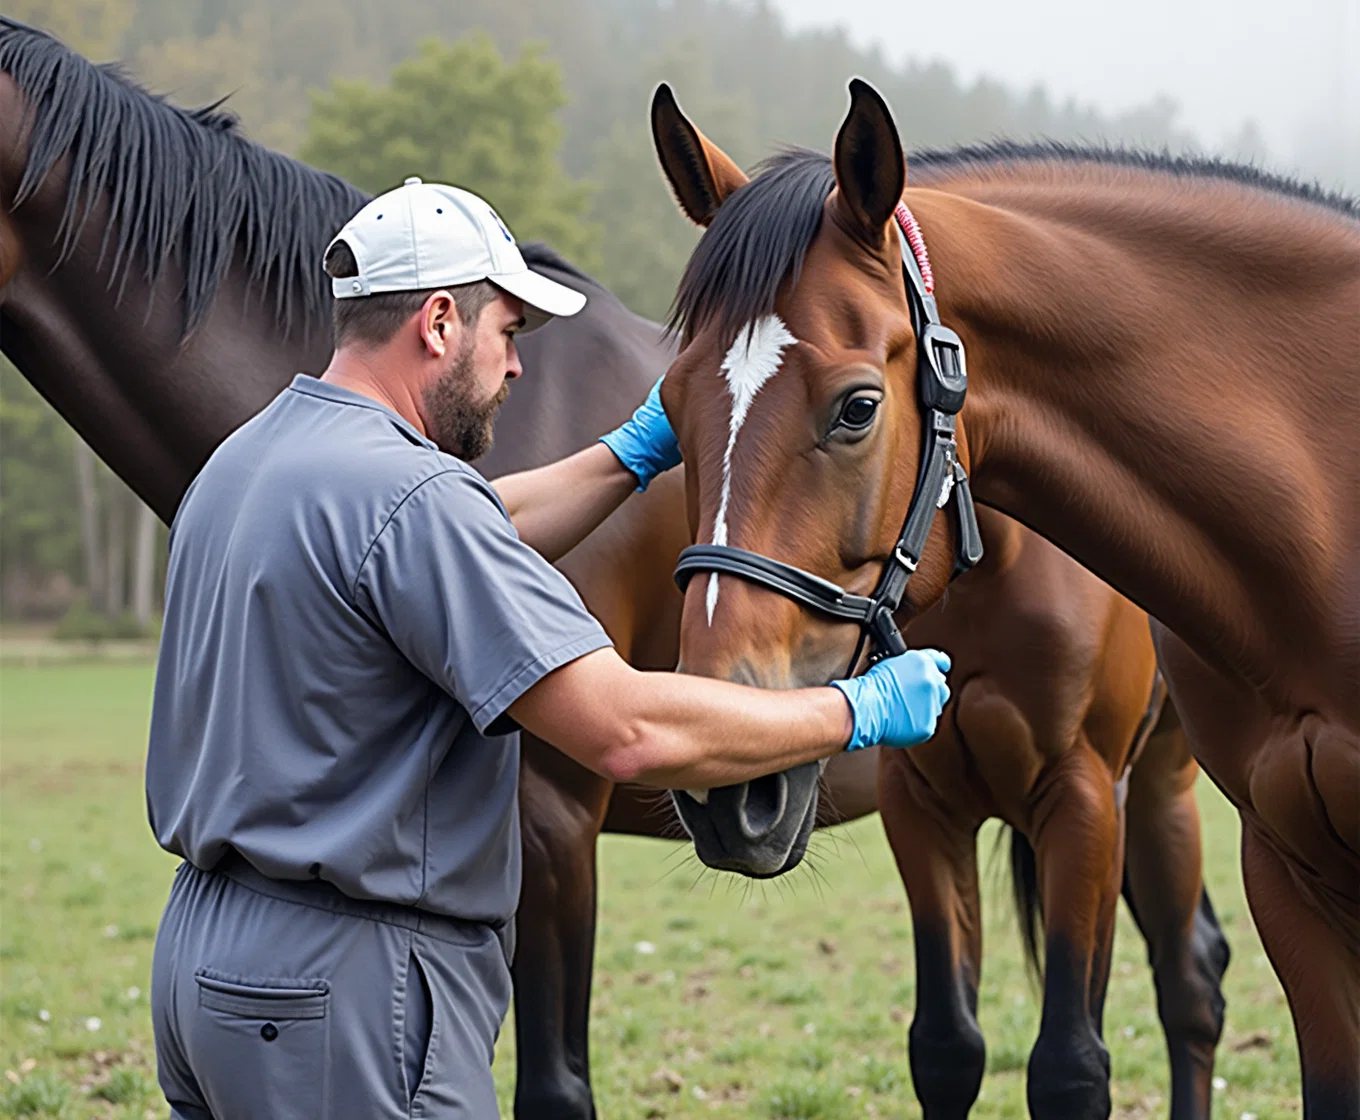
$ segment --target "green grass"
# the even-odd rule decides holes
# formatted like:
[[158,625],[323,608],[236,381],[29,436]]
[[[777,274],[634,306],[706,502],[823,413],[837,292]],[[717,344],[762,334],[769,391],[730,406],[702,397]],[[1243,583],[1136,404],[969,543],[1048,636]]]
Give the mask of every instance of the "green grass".
[[[913,998],[912,946],[903,893],[876,819],[818,836],[810,867],[762,886],[702,871],[679,844],[609,836],[601,843],[601,911],[592,1036],[595,1088],[602,1113],[611,1120],[705,1116],[812,1120],[919,1117],[904,1049]],[[0,1116],[165,1117],[156,1088],[147,996],[152,940],[174,864],[152,841],[145,819],[141,771],[151,679],[148,663],[0,665],[0,1075]],[[1263,1120],[1297,1116],[1297,1066],[1287,1008],[1250,924],[1237,868],[1237,818],[1215,791],[1203,782],[1207,877],[1235,956],[1226,981],[1228,1024],[1216,1071],[1228,1084],[1217,1096],[1216,1119],[1235,1120],[1248,1112]],[[988,1046],[988,1073],[975,1117],[1024,1116],[1024,1066],[1038,1019],[999,865],[987,877],[984,972],[978,1011]],[[1117,1117],[1165,1115],[1166,1064],[1143,947],[1128,917],[1121,914],[1107,1016]],[[506,1024],[495,1071],[507,1115],[514,1071],[513,1028]]]

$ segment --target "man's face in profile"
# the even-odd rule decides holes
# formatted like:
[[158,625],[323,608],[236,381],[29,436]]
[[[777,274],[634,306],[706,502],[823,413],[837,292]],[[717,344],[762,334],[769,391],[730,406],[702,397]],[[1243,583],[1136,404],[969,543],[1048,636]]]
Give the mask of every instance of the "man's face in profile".
[[463,327],[458,347],[450,354],[448,367],[425,391],[423,402],[429,437],[444,451],[470,463],[483,456],[492,446],[494,421],[498,411],[508,395],[510,382],[522,372],[513,336],[524,323],[522,300],[501,291],[496,299],[483,308],[474,324]]

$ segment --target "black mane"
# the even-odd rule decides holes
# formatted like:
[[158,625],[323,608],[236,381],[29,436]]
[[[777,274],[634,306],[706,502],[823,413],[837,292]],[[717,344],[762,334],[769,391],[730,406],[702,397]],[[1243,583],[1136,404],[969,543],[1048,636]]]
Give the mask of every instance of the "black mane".
[[[806,253],[819,229],[825,202],[836,182],[830,157],[807,149],[788,149],[758,165],[751,179],[723,204],[699,242],[685,270],[667,322],[667,330],[688,336],[714,320],[726,346],[745,325],[773,312],[778,293],[785,283],[796,283]],[[1018,163],[1091,163],[1197,179],[1219,179],[1327,208],[1353,219],[1360,219],[1360,201],[1257,168],[1215,158],[1179,156],[1118,148],[1081,147],[1053,142],[1026,144],[999,141],[986,145],[913,153],[908,160],[915,182],[954,172],[983,169],[1003,170]]]
[[31,197],[63,156],[71,160],[59,238],[62,258],[71,253],[97,199],[106,193],[111,211],[100,257],[112,253],[110,284],[122,290],[135,257],[141,256],[146,281],[154,280],[173,257],[183,266],[183,328],[186,334],[202,321],[239,245],[251,280],[272,294],[283,329],[328,322],[331,296],[319,261],[320,249],[368,197],[342,180],[251,143],[237,132],[237,118],[215,106],[183,111],[139,87],[113,66],[96,67],[46,34],[0,16],[0,71],[8,73],[27,100],[30,126],[27,162],[14,201],[15,208]]
[[945,172],[1030,162],[1090,163],[1198,179],[1217,179],[1319,205],[1351,218],[1360,218],[1360,199],[1258,167],[1213,156],[1175,155],[1168,151],[1152,152],[1118,146],[1083,146],[1051,141],[1025,143],[999,140],[984,144],[912,153],[908,160],[913,170]]

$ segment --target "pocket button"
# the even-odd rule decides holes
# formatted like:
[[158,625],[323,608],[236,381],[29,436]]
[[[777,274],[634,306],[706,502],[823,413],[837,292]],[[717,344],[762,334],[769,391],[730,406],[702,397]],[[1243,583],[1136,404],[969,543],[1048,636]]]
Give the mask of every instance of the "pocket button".
[[270,1022],[264,1024],[260,1030],[260,1034],[264,1041],[268,1042],[272,1042],[277,1038],[279,1033],[278,1029],[274,1023]]

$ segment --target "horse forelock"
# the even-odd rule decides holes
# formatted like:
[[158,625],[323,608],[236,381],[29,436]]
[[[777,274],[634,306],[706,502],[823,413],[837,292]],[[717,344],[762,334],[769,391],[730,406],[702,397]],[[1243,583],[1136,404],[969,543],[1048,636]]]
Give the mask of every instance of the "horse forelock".
[[774,313],[777,296],[785,285],[797,282],[805,256],[820,228],[825,204],[836,181],[829,156],[804,149],[788,148],[757,166],[755,176],[725,200],[697,245],[684,272],[667,323],[667,331],[688,338],[711,322],[716,324],[724,349],[735,341],[740,331]]
[[56,234],[60,261],[72,254],[98,199],[107,198],[109,221],[100,241],[101,261],[109,265],[109,283],[120,290],[131,278],[133,258],[140,258],[145,282],[153,282],[173,259],[182,267],[182,331],[187,335],[204,318],[238,250],[251,279],[272,302],[286,334],[299,327],[323,328],[331,300],[319,257],[330,236],[367,200],[364,194],[343,181],[250,142],[237,131],[235,116],[222,110],[220,102],[194,110],[181,109],[139,87],[117,66],[95,66],[51,37],[14,20],[0,17],[0,71],[8,75],[24,98],[28,146],[12,201],[17,212],[64,158],[69,164],[62,213]]

